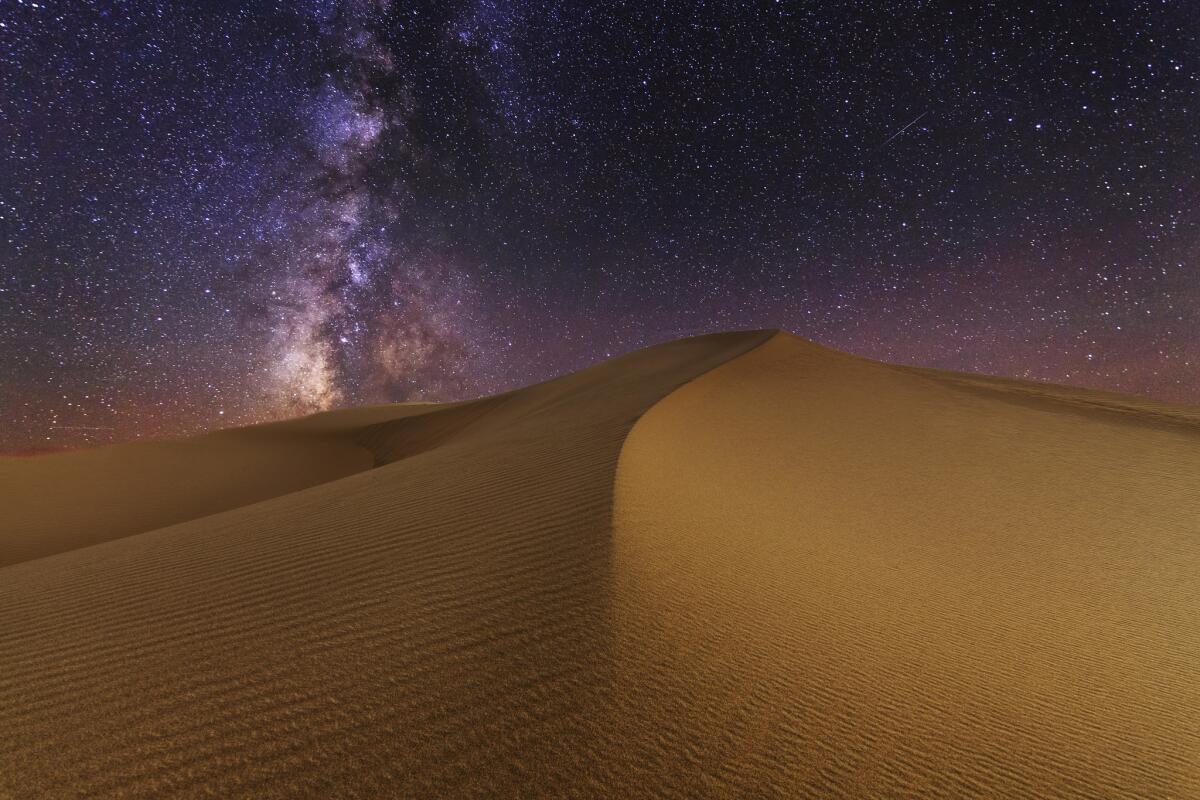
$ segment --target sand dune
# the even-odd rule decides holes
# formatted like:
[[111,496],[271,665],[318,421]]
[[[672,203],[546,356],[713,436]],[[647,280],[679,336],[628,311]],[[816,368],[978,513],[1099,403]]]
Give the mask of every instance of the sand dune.
[[0,462],[0,741],[0,794],[23,797],[1181,797],[1200,797],[1200,428],[1196,410],[1075,389],[875,364],[768,331],[676,341],[507,395],[457,405],[368,408],[174,442]]
[[436,407],[418,404],[353,409],[319,414],[298,420],[223,431],[180,441],[135,443],[33,458],[0,457],[0,501],[4,509],[0,542],[0,566],[69,550],[207,515],[323,483],[374,466],[373,452],[354,438],[360,430],[377,423],[428,411]]

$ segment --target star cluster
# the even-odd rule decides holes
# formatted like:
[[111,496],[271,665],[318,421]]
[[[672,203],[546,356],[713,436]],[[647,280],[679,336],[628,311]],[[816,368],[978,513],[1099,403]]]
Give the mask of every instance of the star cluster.
[[330,0],[176,3],[154,0],[0,1],[0,418],[0,450],[15,452],[165,436],[361,403],[464,398],[524,385],[652,342],[724,328],[776,327],[872,358],[1109,388],[1186,402],[1200,401],[1200,18],[1193,3],[857,3],[522,0]]

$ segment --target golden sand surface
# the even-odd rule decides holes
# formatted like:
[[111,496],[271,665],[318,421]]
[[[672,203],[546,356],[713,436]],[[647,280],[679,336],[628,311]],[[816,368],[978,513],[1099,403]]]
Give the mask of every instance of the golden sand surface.
[[670,394],[641,418],[624,446],[616,487],[614,537],[616,638],[642,695],[644,715],[667,751],[689,753],[695,774],[676,772],[662,793],[680,796],[1092,798],[1200,797],[1200,437],[1193,410],[1080,390],[892,367],[856,359],[783,335]]
[[1200,423],[1195,410],[1084,390],[876,364],[770,331],[705,336],[650,348],[557,380],[466,404],[361,408],[183,440],[0,461],[0,796],[25,797],[1200,797]]

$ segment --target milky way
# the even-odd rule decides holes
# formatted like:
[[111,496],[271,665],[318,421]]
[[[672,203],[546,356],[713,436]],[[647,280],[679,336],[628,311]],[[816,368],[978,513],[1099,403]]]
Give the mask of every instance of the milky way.
[[321,82],[297,111],[304,128],[301,153],[285,163],[300,165],[294,184],[272,213],[271,250],[265,261],[270,397],[289,414],[324,410],[349,403],[450,397],[464,392],[472,353],[483,334],[469,323],[473,296],[467,275],[455,267],[452,258],[409,242],[412,162],[417,156],[407,128],[414,111],[406,76],[373,30],[388,4],[364,1],[332,7],[317,20],[331,58]]
[[363,403],[464,398],[509,389],[665,339],[720,329],[778,327],[867,357],[1135,392],[1188,403],[1200,400],[1200,95],[1200,17],[1191,3],[1049,4],[698,2],[503,0],[165,3],[154,0],[9,1],[0,5],[0,419],[0,450],[19,452],[173,435]]

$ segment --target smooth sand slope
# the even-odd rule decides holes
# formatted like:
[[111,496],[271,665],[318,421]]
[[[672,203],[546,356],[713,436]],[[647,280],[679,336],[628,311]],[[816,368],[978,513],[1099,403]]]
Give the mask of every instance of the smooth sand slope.
[[373,452],[355,437],[369,425],[429,411],[429,405],[406,404],[329,412],[287,422],[232,429],[178,441],[137,443],[35,457],[0,457],[0,566],[61,552],[200,517],[323,483],[374,466]]
[[[1200,423],[1194,410],[1080,390],[886,366],[832,352],[783,334],[743,333],[674,342],[515,393],[456,406],[367,409],[226,434],[238,447],[196,462],[197,475],[154,515],[130,511],[131,489],[93,524],[84,509],[49,526],[28,501],[35,478],[24,477],[22,517],[0,514],[0,545],[11,563],[0,569],[0,793],[20,797],[592,797],[1200,797]],[[80,462],[46,457],[36,485],[69,496],[79,484]],[[95,452],[115,472],[146,456],[139,445]],[[163,464],[212,442],[162,443]],[[219,479],[224,458],[251,476],[250,487]],[[38,549],[45,528],[55,543]]]

